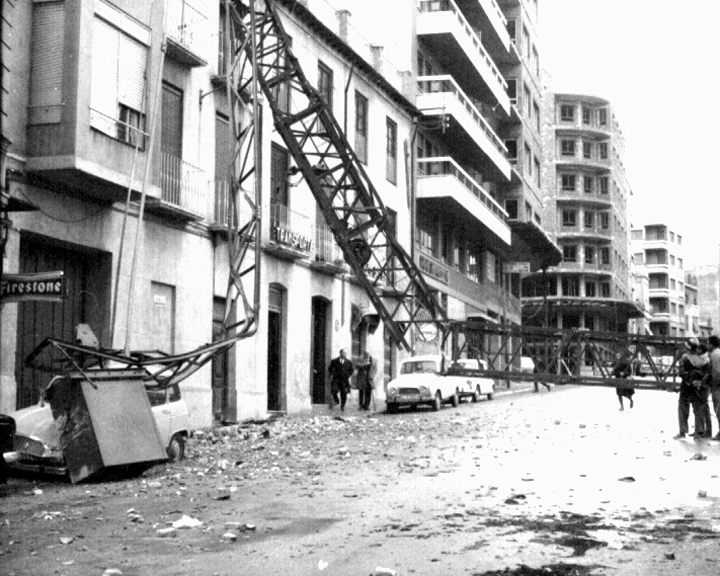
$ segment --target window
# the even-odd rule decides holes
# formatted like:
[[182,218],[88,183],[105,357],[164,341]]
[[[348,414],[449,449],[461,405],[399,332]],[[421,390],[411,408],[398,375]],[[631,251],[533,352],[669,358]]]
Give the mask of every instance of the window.
[[583,157],[586,159],[592,159],[593,146],[591,142],[583,142]]
[[606,247],[604,247],[600,249],[600,260],[602,265],[609,265],[610,263],[610,248]]
[[605,160],[609,159],[608,158],[608,144],[605,142],[600,142],[598,148],[599,146],[599,155],[600,159]]
[[524,103],[525,113],[528,118],[531,118],[532,112],[532,106],[530,88],[526,85],[524,85],[523,93],[524,95]]
[[610,229],[609,228],[609,213],[605,212],[603,212],[599,214],[600,223],[600,227],[604,230]]
[[488,281],[493,282],[497,282],[499,278],[497,258],[494,253],[490,251],[486,251],[486,277]]
[[561,187],[562,191],[575,191],[576,187],[576,176],[569,174],[562,174],[561,177]]
[[355,152],[361,162],[367,165],[368,133],[368,99],[358,92],[355,92]]
[[570,105],[560,105],[560,120],[564,122],[574,122],[574,110],[575,112],[574,106]]
[[671,266],[675,266],[675,257],[674,255],[670,255],[670,264]]
[[333,105],[333,71],[328,66],[321,62],[318,62],[318,91],[325,101],[330,110],[332,111]]
[[681,269],[683,269],[683,260],[682,258],[678,258],[678,267]]
[[582,120],[583,124],[589,125],[591,122],[591,112],[589,108],[583,107],[582,110]]
[[597,286],[595,282],[586,282],[585,285],[585,296],[588,297],[593,298],[597,296]]
[[540,162],[537,157],[533,157],[533,161],[535,172],[535,174],[536,184],[538,188],[541,188],[541,173]]
[[531,206],[529,202],[525,201],[525,216],[524,221],[528,222],[532,220],[532,210]]
[[678,234],[677,237],[677,241],[678,245],[682,245],[682,236]]
[[525,158],[525,162],[526,172],[531,175],[532,175],[532,159],[531,150],[528,144],[524,144]]
[[607,110],[605,109],[599,109],[598,112],[598,123],[602,126],[608,125],[607,124]]
[[562,292],[564,296],[568,296],[575,297],[579,296],[579,279],[573,275],[569,277],[564,277],[562,281]]
[[183,125],[184,95],[182,91],[167,83],[163,82],[162,87],[161,113],[160,117],[161,125],[160,143],[161,153],[161,184],[163,200],[179,205],[182,200],[181,196],[184,181],[187,177],[182,168],[183,143]]
[[508,96],[512,104],[517,104],[517,79],[509,78],[507,81],[507,86],[508,86],[507,90]]
[[397,182],[397,124],[389,118],[386,118],[386,179],[395,185]]
[[535,72],[535,75],[539,77],[540,75],[539,53],[538,52],[535,46],[534,45],[532,49],[533,53],[533,60]]
[[603,282],[601,283],[600,284],[600,289],[601,297],[609,298],[611,294],[611,290],[610,283],[608,282]]
[[609,192],[609,181],[607,176],[603,176],[598,178],[598,183],[600,194],[608,194]]
[[595,259],[595,251],[594,247],[588,246],[585,247],[584,256],[584,260],[586,264],[593,264]]
[[531,51],[530,36],[527,28],[523,25],[523,39],[525,54],[529,62],[531,55]]
[[147,47],[139,41],[102,19],[95,17],[93,24],[91,83],[91,110],[90,123],[91,127],[109,136],[131,144],[144,146],[144,136],[145,116],[142,112],[144,102]]
[[538,103],[534,101],[533,101],[533,110],[535,121],[535,126],[537,131],[540,132],[541,130],[540,109]]
[[575,156],[575,140],[561,140],[561,156]]
[[644,262],[644,253],[642,252],[638,252],[640,253],[636,253],[633,255],[633,259],[636,264],[643,264]]
[[585,211],[584,214],[584,227],[590,229],[594,227],[594,212],[590,211]]
[[32,4],[32,37],[28,123],[35,124],[60,123],[61,115],[63,99],[62,84],[65,22],[65,4],[61,2],[54,3]]
[[505,209],[508,214],[508,218],[514,220],[518,219],[518,203],[517,199],[505,199]]
[[510,140],[505,140],[504,143],[507,149],[507,158],[510,160],[517,160],[517,139],[512,139]]
[[289,159],[287,151],[279,145],[273,143],[271,147],[271,172],[270,176],[271,192],[271,205],[281,205],[287,207],[289,204],[287,176],[289,165]]
[[564,227],[573,227],[577,225],[577,214],[576,210],[566,209],[562,211],[562,223]]
[[590,176],[585,176],[583,181],[584,187],[584,192],[588,194],[592,194],[594,190],[594,178]]
[[516,20],[514,19],[508,19],[506,24],[506,28],[511,41],[515,43],[516,37]]

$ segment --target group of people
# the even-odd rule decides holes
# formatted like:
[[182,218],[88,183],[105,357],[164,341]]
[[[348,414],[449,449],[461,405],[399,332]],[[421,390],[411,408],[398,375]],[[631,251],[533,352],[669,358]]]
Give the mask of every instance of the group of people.
[[679,368],[681,380],[678,403],[678,415],[679,431],[675,438],[682,438],[689,434],[688,421],[691,406],[694,414],[694,438],[711,438],[715,440],[720,440],[720,430],[717,435],[713,436],[710,404],[710,398],[715,416],[720,416],[720,337],[713,335],[708,338],[709,351],[694,337],[689,338],[685,343],[685,350],[679,362]]
[[374,386],[374,382],[377,371],[376,360],[365,350],[354,363],[348,358],[345,350],[341,349],[338,357],[331,360],[329,367],[331,396],[334,403],[339,404],[342,411],[344,411],[351,386],[350,378],[356,371],[355,380],[355,386],[359,393],[359,410],[369,410]]

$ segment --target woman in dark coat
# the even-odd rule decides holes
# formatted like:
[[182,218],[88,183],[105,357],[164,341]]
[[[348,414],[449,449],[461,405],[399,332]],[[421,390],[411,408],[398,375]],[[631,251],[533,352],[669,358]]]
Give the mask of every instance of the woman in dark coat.
[[[630,378],[633,374],[633,364],[632,360],[633,356],[632,351],[628,351],[623,355],[616,353],[616,362],[613,371],[613,377],[625,379]],[[624,410],[623,398],[628,398],[630,405],[630,409],[634,407],[633,396],[636,390],[632,387],[622,386],[617,386],[616,389],[621,411]]]

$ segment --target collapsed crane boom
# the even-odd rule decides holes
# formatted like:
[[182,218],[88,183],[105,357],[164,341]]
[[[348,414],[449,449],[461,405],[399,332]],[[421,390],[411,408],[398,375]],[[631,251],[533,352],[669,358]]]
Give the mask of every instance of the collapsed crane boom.
[[[253,80],[257,81],[272,112],[275,127],[303,176],[356,279],[364,289],[394,341],[408,351],[412,348],[407,334],[411,325],[433,323],[442,332],[448,320],[411,257],[397,240],[389,212],[320,92],[309,82],[292,50],[290,41],[273,1],[265,0],[264,11],[256,11],[254,1],[247,5],[238,0],[232,0],[232,21],[246,53],[246,68],[236,92],[249,95],[248,88]],[[256,77],[249,67],[255,58]]]

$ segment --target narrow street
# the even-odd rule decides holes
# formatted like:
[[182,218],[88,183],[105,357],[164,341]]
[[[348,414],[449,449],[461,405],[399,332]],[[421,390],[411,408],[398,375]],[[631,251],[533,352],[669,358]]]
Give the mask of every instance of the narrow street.
[[720,442],[671,439],[677,430],[675,393],[638,391],[634,408],[620,412],[613,388],[558,387],[538,393],[500,394],[493,400],[435,411],[359,413],[354,396],[347,410],[198,433],[188,444],[188,458],[179,464],[156,467],[137,479],[82,485],[14,478],[0,490],[0,562],[3,574],[165,576],[291,575],[445,574],[488,575],[717,575],[720,571]]

